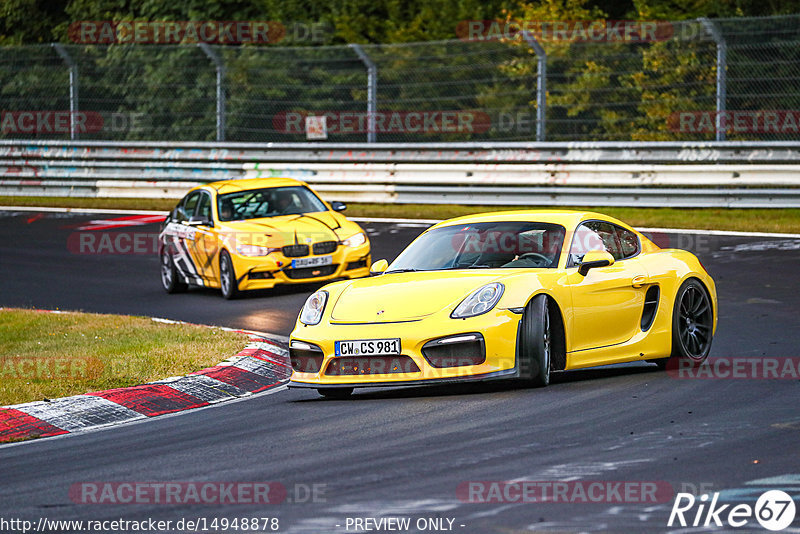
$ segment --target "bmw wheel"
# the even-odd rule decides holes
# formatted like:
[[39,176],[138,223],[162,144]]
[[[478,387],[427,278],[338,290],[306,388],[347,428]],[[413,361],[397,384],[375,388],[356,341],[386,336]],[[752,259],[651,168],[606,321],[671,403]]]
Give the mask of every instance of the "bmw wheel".
[[224,250],[220,254],[220,283],[222,295],[226,299],[236,299],[239,295],[238,284],[231,258],[228,252]]
[[171,294],[185,291],[187,289],[188,285],[180,280],[180,276],[175,265],[171,254],[167,251],[167,247],[164,247],[161,252],[160,259],[160,269],[162,286],[166,292]]

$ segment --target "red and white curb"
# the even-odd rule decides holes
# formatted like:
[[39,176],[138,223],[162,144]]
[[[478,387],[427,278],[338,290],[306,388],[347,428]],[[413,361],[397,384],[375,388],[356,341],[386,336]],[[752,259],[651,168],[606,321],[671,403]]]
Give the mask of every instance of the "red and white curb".
[[46,437],[83,431],[207,406],[276,388],[287,382],[291,372],[286,343],[255,332],[236,330],[250,335],[250,341],[241,352],[217,365],[182,377],[175,377],[135,386],[101,391],[57,399],[0,407],[0,442],[36,437]]

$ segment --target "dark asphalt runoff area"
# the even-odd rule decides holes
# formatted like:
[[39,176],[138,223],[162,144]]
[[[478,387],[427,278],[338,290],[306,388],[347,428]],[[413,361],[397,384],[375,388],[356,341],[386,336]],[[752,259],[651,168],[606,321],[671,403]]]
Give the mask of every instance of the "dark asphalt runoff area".
[[[222,519],[277,518],[278,523],[260,523],[258,531],[302,533],[399,532],[515,533],[522,532],[667,532],[734,531],[730,526],[702,528],[713,495],[725,510],[718,516],[724,522],[734,504],[754,506],[758,496],[770,489],[786,491],[797,503],[798,517],[785,532],[800,532],[800,379],[678,379],[645,363],[562,373],[546,389],[528,389],[513,383],[361,391],[344,401],[324,400],[313,391],[287,390],[109,429],[0,447],[0,519],[51,520],[170,520],[169,532],[243,532],[223,527]],[[260,292],[235,301],[225,301],[216,291],[201,289],[168,296],[160,287],[157,258],[151,254],[87,254],[75,249],[75,228],[92,220],[113,219],[114,215],[0,212],[0,306],[41,308],[144,315],[287,334],[313,285]],[[692,234],[660,234],[656,241],[694,251],[715,279],[719,295],[719,324],[709,363],[728,358],[798,358],[800,239]],[[74,489],[83,483],[230,483],[265,482],[287,490],[286,500],[275,504],[86,504],[75,502]],[[425,225],[368,223],[374,258],[392,259]],[[518,486],[491,482],[540,481],[543,487],[568,482],[569,491],[556,502],[519,502]],[[606,492],[597,499],[576,492],[596,482],[672,489],[655,500]],[[688,526],[668,522],[678,492],[709,495],[684,513]],[[470,503],[464,488],[495,490],[493,503]],[[753,516],[736,532],[766,532]],[[157,225],[149,224],[114,231],[156,233]],[[400,523],[376,523],[391,518],[410,521],[409,529],[389,529]],[[202,521],[190,530],[184,521]]]

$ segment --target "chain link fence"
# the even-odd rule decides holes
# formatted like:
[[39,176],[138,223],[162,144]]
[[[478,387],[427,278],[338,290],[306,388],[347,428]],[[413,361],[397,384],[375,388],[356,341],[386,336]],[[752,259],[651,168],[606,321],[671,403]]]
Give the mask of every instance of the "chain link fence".
[[[0,48],[0,104],[3,138],[36,139],[299,142],[311,138],[333,142],[534,141],[545,141],[746,140],[800,140],[800,15],[778,17],[723,19],[656,23],[653,39],[592,39],[576,33],[574,22],[564,34],[506,34],[499,40],[484,32],[480,38],[406,44],[310,47],[180,45],[41,45]],[[537,114],[537,103],[545,102],[544,114]],[[546,74],[540,79],[540,65],[546,66]],[[537,54],[536,43],[546,55]]]

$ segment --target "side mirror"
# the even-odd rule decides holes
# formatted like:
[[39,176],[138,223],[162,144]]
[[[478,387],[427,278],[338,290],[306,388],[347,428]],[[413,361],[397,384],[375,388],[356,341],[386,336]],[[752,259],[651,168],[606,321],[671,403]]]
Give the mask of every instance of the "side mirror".
[[578,271],[582,276],[586,276],[591,268],[603,267],[613,265],[615,261],[612,255],[606,251],[594,250],[586,253],[579,265]]
[[331,201],[331,207],[334,211],[341,212],[346,210],[347,209],[347,205],[345,203],[337,201],[333,201],[332,203]]
[[197,226],[201,225],[208,226],[213,226],[212,221],[204,217],[198,216],[192,216],[189,220],[187,224],[191,226]]
[[370,274],[375,275],[381,274],[386,271],[389,265],[388,261],[384,259],[380,259],[373,263],[370,269]]

